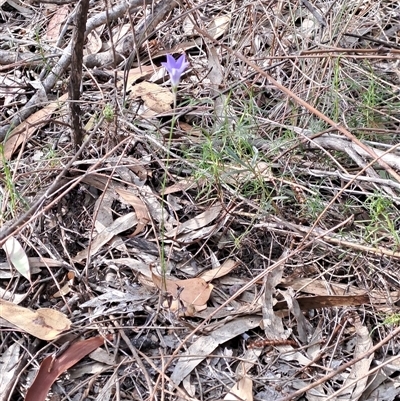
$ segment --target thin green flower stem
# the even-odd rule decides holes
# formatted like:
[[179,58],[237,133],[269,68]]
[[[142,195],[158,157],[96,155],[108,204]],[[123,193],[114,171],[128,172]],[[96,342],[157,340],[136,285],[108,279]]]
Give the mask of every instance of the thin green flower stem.
[[163,178],[162,187],[162,192],[161,196],[162,204],[161,213],[160,232],[161,236],[160,241],[160,259],[162,282],[162,287],[165,292],[166,290],[166,278],[167,268],[165,254],[165,236],[164,213],[165,209],[164,206],[165,202],[164,193],[167,183],[167,169],[168,171],[171,155],[170,151],[172,142],[173,131],[178,118],[176,113],[177,107],[177,86],[172,87],[174,98],[174,105],[172,118],[171,123],[169,136],[167,144],[168,153],[167,151],[165,166],[166,170]]

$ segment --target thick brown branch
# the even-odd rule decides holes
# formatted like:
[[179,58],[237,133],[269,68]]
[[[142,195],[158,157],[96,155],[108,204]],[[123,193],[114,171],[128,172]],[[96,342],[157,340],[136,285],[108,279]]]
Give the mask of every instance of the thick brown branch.
[[76,25],[72,41],[71,73],[69,85],[69,97],[71,101],[70,103],[71,119],[74,135],[74,143],[77,150],[82,143],[83,139],[83,130],[81,120],[81,110],[78,102],[80,98],[80,90],[82,79],[83,50],[84,44],[88,10],[89,8],[89,0],[81,0],[77,8],[76,18],[75,19]]

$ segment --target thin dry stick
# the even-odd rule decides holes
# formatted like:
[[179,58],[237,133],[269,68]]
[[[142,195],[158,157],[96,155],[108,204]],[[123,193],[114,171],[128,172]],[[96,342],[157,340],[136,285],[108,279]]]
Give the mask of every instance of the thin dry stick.
[[222,47],[234,56],[238,58],[259,73],[270,81],[277,88],[295,101],[298,105],[302,106],[319,118],[338,130],[350,140],[355,143],[368,153],[382,167],[387,171],[400,183],[400,175],[385,162],[378,157],[374,151],[364,144],[350,132],[338,123],[336,123],[328,117],[315,108],[277,81],[270,75],[262,69],[240,53],[223,44],[219,41],[215,39],[205,31],[194,25],[194,27],[198,32],[212,41]]
[[286,397],[276,400],[279,401],[289,401],[298,396],[300,396],[306,392],[322,384],[336,376],[338,374],[344,371],[363,359],[369,357],[373,353],[378,350],[384,345],[395,337],[400,334],[400,326],[395,331],[387,336],[381,341],[376,345],[356,358],[346,363],[339,368],[332,372],[326,375],[320,379],[303,388],[292,393]]
[[[238,58],[265,77],[276,87],[291,98],[298,104],[304,107],[312,113],[342,133],[350,140],[359,146],[372,157],[373,160],[360,171],[356,176],[356,177],[360,175],[376,162],[387,171],[400,183],[400,177],[398,173],[383,160],[381,159],[382,155],[378,156],[375,152],[363,143],[346,129],[339,124],[335,122],[295,94],[289,89],[283,86],[267,73],[240,53],[221,43],[206,32],[195,25],[193,26],[198,32],[225,49],[230,53]],[[303,240],[302,245],[307,241],[313,229],[315,228],[322,217],[333,203],[341,194],[345,189],[351,185],[352,181],[350,181],[340,190],[320,215],[317,220],[313,225],[310,231]]]
[[[186,344],[193,335],[202,330],[213,317],[221,310],[232,301],[255,284],[274,269],[276,268],[300,252],[307,248],[313,244],[316,239],[317,241],[320,237],[320,236],[306,243],[301,244],[298,249],[288,254],[255,277],[224,302],[214,311],[200,324],[190,333],[187,335],[171,356],[171,358],[165,363],[164,369],[167,369],[177,355],[185,343]],[[346,222],[343,222],[327,231],[325,235],[331,232],[336,230],[346,224]],[[160,376],[159,376],[155,385],[157,387],[160,380]]]
[[[90,141],[92,137],[100,126],[103,120],[103,117],[98,124],[81,147],[75,154],[56,178],[52,185],[48,188],[43,195],[38,197],[38,198],[31,206],[28,211],[21,216],[16,220],[0,230],[0,246],[2,246],[7,239],[32,221],[32,220],[38,216],[34,214],[44,202],[64,186],[63,180],[75,161],[77,161],[79,157]],[[43,213],[56,201],[54,201],[40,212]]]
[[[396,355],[381,364],[370,370],[366,373],[357,379],[361,380],[379,371],[385,366],[391,364],[396,361],[400,358],[400,355]],[[349,383],[349,384],[341,388],[324,400],[327,401],[334,399],[342,392],[348,388],[354,385],[354,383]]]
[[30,208],[27,212],[9,226],[0,230],[0,246],[2,246],[7,239],[12,235],[14,235],[21,230],[28,224],[32,222],[36,218],[52,207],[67,193],[84,179],[88,175],[96,169],[107,157],[118,149],[122,145],[131,139],[129,138],[125,139],[108,152],[105,156],[90,167],[86,173],[77,178],[74,182],[67,184],[68,188],[61,193],[46,206],[41,209],[37,214],[34,214],[41,205],[59,190],[60,181],[76,160],[80,153],[89,143],[92,137],[97,130],[96,128],[101,124],[102,119],[97,126],[84,143],[80,149],[66,166],[56,179],[56,180],[46,191]]
[[135,359],[143,374],[147,384],[149,392],[152,394],[153,392],[153,388],[151,380],[147,371],[142,361],[137,352],[135,347],[132,344],[125,332],[123,328],[119,328],[117,327],[122,327],[115,321],[113,321],[113,323],[118,330],[119,333],[123,339],[130,350],[134,359]]
[[[188,401],[198,401],[196,398],[188,397],[186,393],[167,376],[164,372],[164,360],[162,357],[162,365],[161,369],[156,366],[150,358],[139,350],[137,350],[137,351],[141,358],[147,362],[158,374],[163,376],[169,383],[175,389],[176,389],[179,394],[179,397]],[[152,400],[155,393],[155,391],[158,389],[154,388],[148,399],[148,400]],[[163,390],[164,392],[164,387]]]
[[[332,244],[335,244],[357,250],[378,255],[380,256],[385,255],[389,257],[394,257],[400,259],[400,252],[391,251],[391,250],[383,248],[374,248],[355,243],[343,240],[339,238],[335,238],[331,236],[324,236],[320,239]],[[311,230],[308,231],[311,232]]]

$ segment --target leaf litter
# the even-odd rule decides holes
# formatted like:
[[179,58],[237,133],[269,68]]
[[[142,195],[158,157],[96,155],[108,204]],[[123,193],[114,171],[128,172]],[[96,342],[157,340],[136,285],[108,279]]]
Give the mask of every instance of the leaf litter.
[[[55,396],[77,399],[143,399],[242,400],[265,399],[352,400],[395,399],[399,389],[396,329],[400,288],[397,271],[399,256],[399,159],[396,140],[399,126],[398,71],[398,2],[310,2],[182,3],[161,0],[144,9],[143,2],[109,5],[94,2],[89,12],[84,49],[85,65],[81,88],[82,122],[88,142],[77,156],[72,145],[66,95],[69,75],[74,74],[68,43],[75,28],[72,8],[41,3],[44,19],[31,18],[39,9],[9,0],[1,5],[7,31],[0,59],[1,104],[0,239],[1,393],[5,400],[45,399],[51,389]],[[162,66],[166,56],[191,62],[174,92]],[[44,36],[35,36],[39,19]],[[47,191],[55,180],[61,184],[51,192]]]

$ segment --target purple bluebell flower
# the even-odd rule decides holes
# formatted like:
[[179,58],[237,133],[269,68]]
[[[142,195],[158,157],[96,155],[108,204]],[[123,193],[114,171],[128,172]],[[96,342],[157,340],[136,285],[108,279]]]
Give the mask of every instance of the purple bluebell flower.
[[174,89],[175,87],[175,90],[179,83],[181,77],[183,73],[187,68],[189,64],[186,60],[185,56],[183,53],[176,61],[174,58],[171,54],[167,54],[166,56],[167,58],[167,62],[162,62],[161,64],[165,67],[169,74],[171,83]]

